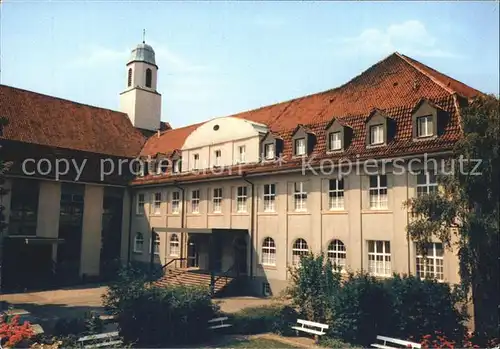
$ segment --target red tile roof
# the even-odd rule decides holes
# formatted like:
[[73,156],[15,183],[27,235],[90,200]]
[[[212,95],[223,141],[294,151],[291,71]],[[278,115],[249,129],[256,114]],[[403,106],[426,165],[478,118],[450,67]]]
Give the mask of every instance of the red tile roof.
[[[469,99],[482,93],[437,71],[404,55],[394,53],[338,88],[245,112],[232,115],[268,125],[272,132],[282,137],[284,141],[283,153],[286,162],[279,169],[298,166],[301,160],[293,160],[292,155],[291,136],[298,124],[303,124],[316,134],[317,141],[312,154],[318,161],[322,158],[329,158],[335,160],[360,156],[360,158],[383,157],[436,151],[450,149],[460,136],[460,127],[457,97]],[[426,99],[449,113],[450,117],[442,136],[431,140],[415,142],[412,138],[412,123],[411,112],[422,99]],[[369,149],[365,147],[365,120],[373,109],[379,109],[396,121],[397,127],[396,135],[386,146]],[[149,138],[141,154],[171,153],[174,149],[181,148],[188,135],[201,124],[197,124],[178,129],[174,129]],[[340,154],[327,154],[325,127],[334,117],[354,130],[354,137],[350,147]],[[135,179],[134,184],[149,184],[167,182],[175,180],[194,180],[215,176],[208,173],[203,175],[189,174],[158,176],[149,176]],[[278,169],[276,164],[263,163],[244,166],[241,170],[251,173]]]
[[3,134],[0,138],[55,147],[123,157],[136,157],[140,152],[145,140],[141,132],[134,128],[126,114],[106,109],[91,106],[16,88],[0,84],[0,116],[8,118],[8,125],[3,128]]

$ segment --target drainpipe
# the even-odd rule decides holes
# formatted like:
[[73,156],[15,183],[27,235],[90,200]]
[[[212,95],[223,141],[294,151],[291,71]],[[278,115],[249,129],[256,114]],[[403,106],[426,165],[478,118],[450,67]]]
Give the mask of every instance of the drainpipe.
[[[407,254],[408,264],[408,275],[411,275],[411,254],[410,256],[411,249],[410,245],[411,243],[408,231],[407,233],[407,248],[408,256]],[[406,198],[408,201],[409,197],[409,187],[410,173],[408,170],[406,180]],[[410,213],[407,207],[406,209],[406,225],[408,228],[410,216]]]
[[364,241],[363,240],[363,176],[359,174],[360,194],[360,216],[359,214],[360,220],[360,237],[361,243],[360,247],[361,263],[361,271],[362,273],[364,269],[363,264],[364,259],[363,252]]
[[255,184],[247,179],[246,177],[246,173],[243,173],[242,178],[243,180],[251,185],[252,194],[251,213],[251,225],[250,238],[251,242],[250,261],[250,278],[253,278],[253,264],[254,244],[254,240],[255,218],[255,213],[256,215],[255,208]]
[[[182,194],[181,207],[181,228],[182,230],[185,226],[185,209],[186,205],[185,200],[185,188],[179,186],[177,181],[174,181],[174,182],[173,186],[180,190]],[[180,252],[180,257],[184,259],[184,249],[185,239],[187,243],[186,233],[182,231],[181,236],[181,241],[180,243],[182,247]],[[181,266],[184,262],[182,259],[180,262]]]
[[128,191],[130,205],[129,206],[129,212],[128,241],[127,260],[127,264],[130,264],[131,260],[131,247],[132,241],[131,243],[132,233],[132,229],[133,209],[133,194],[131,189],[130,191]]

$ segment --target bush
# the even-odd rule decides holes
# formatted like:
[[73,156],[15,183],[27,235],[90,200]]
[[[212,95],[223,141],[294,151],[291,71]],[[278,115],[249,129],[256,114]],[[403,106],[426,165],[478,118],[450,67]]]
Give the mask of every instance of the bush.
[[363,345],[368,345],[373,342],[377,335],[390,333],[391,324],[391,300],[389,294],[381,282],[366,274],[361,273],[356,275],[350,274],[348,278],[340,289],[333,303],[334,322],[330,328],[330,335],[350,343],[355,343]]
[[262,306],[250,308],[246,308],[230,316],[230,320],[233,325],[231,331],[236,334],[242,334],[246,335],[263,333],[268,332],[272,332],[281,335],[291,335],[295,332],[291,328],[296,321],[297,317],[297,313],[292,307],[279,304],[274,304],[267,306]]
[[120,334],[126,343],[134,343],[140,347],[167,347],[179,344],[189,344],[204,340],[209,336],[208,321],[214,317],[219,308],[212,303],[208,288],[186,287],[158,287],[144,283],[141,277],[136,278],[137,274],[130,270],[126,270],[121,273],[121,277],[115,284],[111,285],[104,297],[104,303],[107,309],[111,310],[116,315],[120,330]]
[[103,321],[100,319],[98,314],[91,312],[86,312],[83,318],[64,318],[58,319],[54,326],[53,332],[55,336],[67,337],[76,336],[82,336],[92,334],[101,333],[103,330]]

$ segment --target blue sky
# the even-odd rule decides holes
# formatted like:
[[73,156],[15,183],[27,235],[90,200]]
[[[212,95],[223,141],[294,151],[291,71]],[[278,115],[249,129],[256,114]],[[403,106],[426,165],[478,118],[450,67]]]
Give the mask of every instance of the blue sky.
[[96,2],[3,0],[1,4],[1,83],[111,109],[118,109],[119,95],[126,83],[126,61],[131,49],[142,40],[142,28],[147,29],[146,41],[155,47],[159,69],[159,91],[163,96],[162,118],[177,127],[262,106],[339,86],[396,50],[485,92],[499,94],[499,2],[339,2],[182,2],[116,1]]

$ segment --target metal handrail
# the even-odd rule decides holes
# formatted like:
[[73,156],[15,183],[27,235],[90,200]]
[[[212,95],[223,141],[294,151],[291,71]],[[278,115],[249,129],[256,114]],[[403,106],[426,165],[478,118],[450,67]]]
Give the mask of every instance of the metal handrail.
[[168,266],[177,261],[187,260],[187,258],[174,258],[167,263],[161,266],[161,268],[157,269],[155,273],[153,273],[153,278],[157,276],[158,275],[157,273],[161,274],[159,275],[164,275],[166,271]]
[[215,287],[216,282],[223,278],[225,279],[225,285],[223,286],[226,286],[228,282],[229,273],[235,269],[236,265],[236,263],[234,263],[234,264],[220,275],[217,276],[214,280],[214,284],[213,286]]

